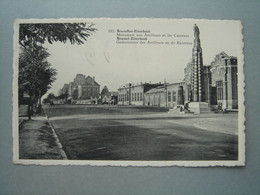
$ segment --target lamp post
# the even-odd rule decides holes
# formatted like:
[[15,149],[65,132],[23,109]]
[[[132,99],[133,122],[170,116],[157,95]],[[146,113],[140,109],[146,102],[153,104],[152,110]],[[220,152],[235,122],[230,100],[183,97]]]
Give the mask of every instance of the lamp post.
[[166,103],[165,101],[165,105],[167,108],[167,101],[168,97],[167,96],[167,92],[166,79],[164,81],[164,89],[165,95],[165,99]]

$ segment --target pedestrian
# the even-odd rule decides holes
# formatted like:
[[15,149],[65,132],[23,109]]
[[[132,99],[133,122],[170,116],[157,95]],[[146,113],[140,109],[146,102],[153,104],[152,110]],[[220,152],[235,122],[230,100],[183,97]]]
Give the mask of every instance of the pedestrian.
[[184,104],[184,111],[186,111],[190,113],[189,106],[189,102],[188,102]]

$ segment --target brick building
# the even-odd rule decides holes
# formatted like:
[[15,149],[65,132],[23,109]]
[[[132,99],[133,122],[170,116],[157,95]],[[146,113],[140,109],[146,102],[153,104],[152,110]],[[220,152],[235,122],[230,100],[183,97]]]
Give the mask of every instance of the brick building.
[[73,103],[85,104],[92,103],[97,103],[97,101],[100,95],[100,85],[95,81],[95,77],[86,76],[82,74],[77,74],[73,82],[71,82],[68,84],[64,84],[63,88],[59,91],[62,92],[66,90],[68,93],[68,99]]
[[210,67],[212,83],[211,84],[211,94],[214,99],[213,98],[211,104],[216,105],[216,104],[224,109],[237,109],[238,107],[238,102],[237,81],[237,58],[235,57],[229,56],[224,52],[222,52],[216,56],[214,60],[211,64]]

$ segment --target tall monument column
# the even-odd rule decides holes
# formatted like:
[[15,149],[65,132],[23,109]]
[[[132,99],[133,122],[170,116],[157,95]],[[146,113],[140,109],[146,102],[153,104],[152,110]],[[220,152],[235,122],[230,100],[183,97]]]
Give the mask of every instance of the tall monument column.
[[194,102],[200,102],[204,101],[203,93],[204,91],[203,86],[203,67],[202,50],[200,42],[199,34],[200,34],[198,26],[195,23],[194,28],[194,46],[192,52],[192,65],[193,69],[192,80],[192,88],[193,94],[192,92]]

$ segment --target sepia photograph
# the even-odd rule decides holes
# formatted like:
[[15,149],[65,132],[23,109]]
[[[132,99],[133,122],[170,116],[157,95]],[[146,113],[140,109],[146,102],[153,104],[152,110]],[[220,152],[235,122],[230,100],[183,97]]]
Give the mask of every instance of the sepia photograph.
[[245,166],[245,123],[243,55],[243,46],[242,23],[236,20],[162,19],[137,18],[133,19],[97,18],[77,19],[18,19],[14,22],[13,87],[13,162],[19,164],[60,165],[133,166]]

